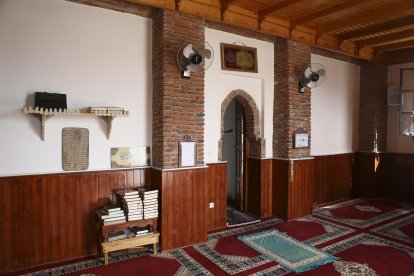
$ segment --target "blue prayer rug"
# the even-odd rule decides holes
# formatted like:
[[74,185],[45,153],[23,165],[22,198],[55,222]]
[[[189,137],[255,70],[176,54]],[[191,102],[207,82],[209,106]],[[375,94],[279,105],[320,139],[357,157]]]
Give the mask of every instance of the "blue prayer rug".
[[264,231],[236,237],[247,245],[271,259],[275,261],[284,267],[294,272],[298,273],[310,270],[322,265],[338,260],[338,258],[312,246],[297,240],[274,229]]

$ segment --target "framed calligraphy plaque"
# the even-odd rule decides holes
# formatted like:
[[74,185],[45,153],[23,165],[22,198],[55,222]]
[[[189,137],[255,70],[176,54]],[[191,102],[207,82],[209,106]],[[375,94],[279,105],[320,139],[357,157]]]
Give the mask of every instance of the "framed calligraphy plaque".
[[257,48],[247,47],[248,46],[243,46],[232,44],[221,43],[221,58],[222,70],[240,71],[258,73],[257,54]]

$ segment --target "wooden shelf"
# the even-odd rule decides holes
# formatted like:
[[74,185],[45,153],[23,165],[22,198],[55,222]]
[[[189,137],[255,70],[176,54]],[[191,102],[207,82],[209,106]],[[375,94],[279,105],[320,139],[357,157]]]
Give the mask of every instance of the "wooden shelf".
[[41,140],[44,141],[45,137],[45,122],[51,117],[58,115],[62,116],[63,115],[75,116],[84,115],[94,115],[102,119],[106,122],[107,126],[107,139],[109,139],[111,134],[113,121],[117,117],[125,117],[129,116],[129,111],[121,109],[115,109],[111,110],[110,108],[89,108],[87,112],[82,112],[78,109],[48,109],[38,108],[26,107],[22,110],[25,114],[29,114],[35,117],[40,120],[41,126]]
[[152,244],[153,248],[154,255],[158,254],[157,248],[160,234],[158,233],[151,233],[153,234],[148,234],[140,236],[123,239],[115,241],[108,242],[104,242],[101,244],[104,257],[104,262],[106,266],[109,262],[109,258],[108,253],[114,251],[120,250]]
[[[159,254],[157,249],[160,235],[157,231],[157,222],[158,218],[153,218],[151,219],[145,219],[134,221],[124,222],[115,224],[105,225],[100,224],[101,238],[100,244],[101,244],[105,265],[109,263],[108,253],[114,251],[152,244],[153,248],[154,255]],[[153,233],[147,234],[145,235],[127,238],[114,241],[107,241],[108,235],[112,230],[116,232],[132,226],[138,226],[143,227],[149,224],[153,227]]]

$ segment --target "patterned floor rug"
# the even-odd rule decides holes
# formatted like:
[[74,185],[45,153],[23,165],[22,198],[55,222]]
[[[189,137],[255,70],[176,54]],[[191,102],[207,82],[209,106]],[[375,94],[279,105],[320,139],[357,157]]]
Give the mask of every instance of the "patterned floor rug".
[[372,200],[358,199],[343,202],[317,209],[313,215],[287,222],[274,218],[237,227],[230,227],[224,230],[210,233],[207,242],[163,252],[156,256],[146,253],[131,254],[121,257],[111,257],[109,265],[103,265],[103,259],[99,258],[31,272],[26,275],[60,275],[69,273],[69,275],[144,275],[296,275],[296,273],[283,266],[282,262],[252,248],[238,239],[238,237],[265,231],[277,230],[297,240],[338,258],[338,260],[317,267],[301,273],[301,275],[345,275],[349,276],[366,275],[370,276],[395,275],[414,275],[414,227],[414,207],[405,204],[381,200]]

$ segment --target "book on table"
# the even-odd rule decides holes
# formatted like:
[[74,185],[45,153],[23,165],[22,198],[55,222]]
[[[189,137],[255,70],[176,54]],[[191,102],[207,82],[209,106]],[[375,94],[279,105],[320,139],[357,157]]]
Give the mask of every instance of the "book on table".
[[108,241],[114,241],[124,239],[127,237],[124,231],[122,230],[120,231],[112,231],[108,233]]
[[137,235],[147,234],[148,233],[152,233],[153,231],[152,227],[149,223],[148,225],[143,227],[137,226],[132,226],[130,227],[133,232]]
[[130,189],[119,189],[115,191],[117,192],[116,193],[121,196],[126,196],[137,195],[140,193],[136,190]]
[[118,212],[109,214],[107,214],[100,209],[96,210],[96,212],[99,219],[104,222],[117,220],[121,220],[121,219],[125,218],[125,215],[123,211]]
[[113,204],[109,205],[107,205],[102,207],[101,210],[107,213],[115,212],[120,211],[122,210],[120,206]]
[[126,218],[125,217],[124,219],[112,221],[109,221],[105,222],[101,221],[101,224],[104,226],[112,225],[122,223],[127,222]]
[[150,189],[143,187],[141,187],[136,190],[141,194],[148,194],[146,195],[153,194],[158,194],[158,190],[156,189]]

